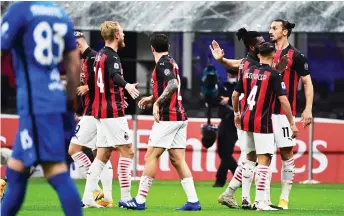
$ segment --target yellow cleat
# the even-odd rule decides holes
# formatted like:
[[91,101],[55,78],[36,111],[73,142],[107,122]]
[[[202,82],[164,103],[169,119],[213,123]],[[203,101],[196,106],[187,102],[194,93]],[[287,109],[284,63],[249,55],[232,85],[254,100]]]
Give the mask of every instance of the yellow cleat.
[[115,206],[114,205],[113,201],[105,201],[101,199],[96,201],[98,202],[97,203],[102,206],[107,208],[111,208]]
[[284,209],[285,210],[289,209],[288,208],[288,201],[283,199],[280,199],[278,206],[279,207]]
[[3,199],[5,190],[7,185],[6,181],[2,179],[0,179],[0,195],[1,201]]
[[93,193],[93,197],[95,201],[99,200],[103,198],[104,198],[104,194],[102,190],[100,190],[102,189],[98,190],[94,192]]

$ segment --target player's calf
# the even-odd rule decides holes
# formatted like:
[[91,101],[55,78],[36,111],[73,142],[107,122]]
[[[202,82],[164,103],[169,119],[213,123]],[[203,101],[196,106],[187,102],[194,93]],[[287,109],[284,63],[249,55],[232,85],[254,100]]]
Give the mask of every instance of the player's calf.
[[22,162],[18,160],[11,158],[8,161],[8,166],[6,170],[7,181],[7,185],[6,196],[4,197],[1,209],[1,215],[7,215],[12,216],[16,215],[20,208],[24,200],[25,195],[26,191],[27,183],[29,177],[29,173],[27,169],[26,171]]

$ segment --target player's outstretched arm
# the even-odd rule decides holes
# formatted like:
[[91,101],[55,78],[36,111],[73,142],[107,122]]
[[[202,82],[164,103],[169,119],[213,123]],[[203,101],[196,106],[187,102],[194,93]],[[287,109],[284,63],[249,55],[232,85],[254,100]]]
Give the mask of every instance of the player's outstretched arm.
[[298,133],[298,130],[295,124],[293,115],[292,114],[291,107],[289,102],[287,96],[283,95],[281,96],[278,97],[278,98],[280,101],[282,107],[285,113],[290,124],[291,128],[293,132],[293,137],[296,137]]
[[306,106],[301,116],[302,117],[303,127],[305,127],[309,125],[311,123],[312,119],[312,107],[313,103],[314,91],[312,81],[310,75],[305,75],[307,76],[301,76],[301,80],[302,80],[304,86],[304,90],[306,101]]
[[217,42],[218,41],[213,40],[212,43],[212,45],[209,45],[209,47],[215,60],[216,60],[225,66],[226,68],[231,69],[238,70],[242,59],[237,60],[235,59],[230,59],[224,58],[224,50],[222,49],[221,48]]
[[[80,59],[79,54],[77,49],[74,49],[64,55],[65,69],[66,67],[67,83],[66,90],[69,103],[74,106],[76,106],[76,90],[79,85],[80,79],[80,74],[81,70]],[[74,111],[75,111],[74,107],[69,107]]]
[[149,95],[151,96],[143,97],[138,103],[138,107],[141,109],[145,109],[152,106],[154,102],[154,98],[153,95]]

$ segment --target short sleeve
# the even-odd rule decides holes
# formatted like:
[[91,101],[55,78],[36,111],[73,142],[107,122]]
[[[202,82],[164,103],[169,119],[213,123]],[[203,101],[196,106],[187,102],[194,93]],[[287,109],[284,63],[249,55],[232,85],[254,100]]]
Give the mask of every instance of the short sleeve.
[[109,55],[108,54],[107,59],[105,63],[106,64],[105,66],[108,71],[109,74],[112,78],[113,74],[118,73],[121,75],[122,75],[121,72],[121,67],[120,58],[117,56],[113,56]]
[[282,81],[281,74],[280,74],[276,72],[277,73],[274,73],[272,81],[273,81],[274,90],[276,91],[276,96],[278,97],[284,95],[288,94],[287,93],[285,83]]
[[305,76],[310,74],[309,70],[308,69],[308,61],[306,57],[302,54],[300,53],[296,53],[293,58],[293,62],[292,69],[296,71],[296,73],[300,76]]
[[2,18],[1,29],[1,49],[4,50],[11,50],[13,46],[13,43],[17,38],[19,30],[23,27],[26,21],[23,17],[22,15],[27,13],[26,11],[25,13],[27,7],[24,2],[15,2],[17,3],[12,3],[9,7],[7,11]]
[[162,78],[167,82],[173,79],[175,79],[177,78],[173,70],[173,66],[174,67],[171,63],[167,62],[160,62],[162,63],[158,63],[157,70],[158,76]]
[[77,48],[76,45],[76,39],[74,35],[74,26],[71,20],[67,16],[67,32],[64,38],[65,44],[65,53],[72,51]]
[[243,79],[239,79],[235,87],[235,91],[239,92],[240,93],[244,93],[243,83]]

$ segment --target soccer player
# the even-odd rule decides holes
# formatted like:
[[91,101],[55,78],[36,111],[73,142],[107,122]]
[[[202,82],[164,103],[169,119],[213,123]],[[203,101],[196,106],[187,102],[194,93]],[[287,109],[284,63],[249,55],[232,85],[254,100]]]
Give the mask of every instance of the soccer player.
[[187,204],[175,210],[190,211],[196,211],[201,210],[201,206],[197,196],[191,172],[185,160],[186,137],[187,125],[187,116],[182,104],[182,99],[180,91],[180,81],[178,65],[168,52],[169,48],[168,37],[163,34],[153,34],[150,38],[151,49],[155,59],[156,65],[152,74],[153,90],[153,96],[145,97],[139,101],[138,105],[141,109],[153,105],[153,113],[155,121],[149,139],[148,148],[145,157],[145,165],[143,173],[141,177],[138,193],[136,198],[122,204],[125,208],[137,210],[142,210],[146,209],[146,197],[148,193],[156,174],[156,170],[159,158],[167,148],[169,154],[171,163],[176,169],[181,179],[181,183],[188,199]]
[[[279,72],[271,67],[273,62],[273,58],[275,53],[275,47],[269,43],[263,43],[259,49],[260,65],[251,67],[243,72],[242,76],[237,85],[232,97],[234,113],[235,113],[235,122],[236,126],[244,131],[242,135],[245,141],[244,149],[247,154],[251,152],[256,152],[258,163],[256,175],[256,203],[257,210],[278,210],[271,207],[266,196],[266,191],[269,186],[269,168],[271,161],[271,157],[274,153],[275,149],[274,142],[274,137],[271,118],[273,105],[275,99],[279,101],[286,115],[291,128],[292,133],[290,133],[289,138],[296,137],[298,131],[294,121],[286,93],[285,85],[281,80],[281,76]],[[244,93],[246,102],[243,112],[239,114],[239,97],[240,93]]]
[[[114,147],[118,149],[120,156],[118,166],[118,176],[121,189],[121,201],[127,201],[131,199],[130,189],[131,185],[131,166],[134,153],[131,143],[131,138],[129,135],[129,129],[124,110],[125,106],[124,95],[124,87],[134,100],[139,96],[139,92],[136,88],[137,83],[133,84],[127,83],[123,78],[123,73],[120,59],[117,53],[118,49],[125,47],[123,30],[118,22],[106,21],[101,25],[101,34],[105,41],[105,47],[98,52],[95,58],[94,67],[95,77],[94,88],[95,92],[94,101],[92,105],[92,110],[93,114],[96,119],[97,131],[97,140],[96,144],[97,150],[97,154],[95,159],[89,169],[83,199],[83,203],[88,207],[100,207],[104,206],[95,202],[96,196],[98,179],[107,163],[110,163],[109,159]],[[104,184],[104,197],[103,201],[112,206],[114,201],[107,199],[112,192],[112,188],[106,188]],[[106,193],[110,193],[108,197]]]
[[[83,151],[84,148],[89,148],[95,151],[96,149],[96,142],[97,130],[96,121],[92,115],[92,106],[94,99],[94,75],[93,66],[95,57],[97,52],[90,48],[86,41],[83,33],[79,32],[75,32],[75,36],[77,41],[77,46],[82,58],[82,72],[80,75],[80,80],[81,86],[78,86],[77,93],[80,97],[81,104],[79,104],[79,111],[82,115],[82,117],[77,116],[80,120],[76,128],[75,134],[70,142],[69,151],[68,151],[75,163],[82,171],[85,178],[91,164],[91,162],[87,155]],[[105,207],[112,207],[112,203],[104,202],[99,199],[103,198],[106,200],[112,200],[112,190],[113,171],[111,162],[108,161],[104,170],[101,174],[100,177],[103,187],[106,191],[105,193],[98,187],[97,193],[94,194],[97,198],[97,202]]]
[[[218,202],[231,208],[239,208],[234,196],[234,192],[243,184],[242,191],[242,207],[245,209],[251,209],[250,194],[250,188],[253,177],[249,171],[255,169],[256,163],[257,158],[255,152],[251,152],[246,155],[246,161],[244,161],[239,165],[234,174],[231,180],[227,189],[222,193],[218,199]],[[256,31],[248,31],[244,28],[238,29],[237,36],[239,41],[242,40],[248,52],[247,56],[241,60],[229,60],[233,62],[238,61],[242,61],[239,65],[238,78],[240,79],[244,71],[254,65],[259,65],[259,61],[258,54],[260,45],[265,42],[264,38]],[[213,48],[210,44],[210,48],[215,59],[221,62],[226,62],[219,59],[223,58],[223,52],[216,41],[212,41]],[[244,94],[240,94],[240,99],[239,108],[241,113],[242,113],[246,103],[246,98]],[[286,58],[285,58],[276,65],[276,69],[281,71],[285,68],[286,64],[285,62]],[[243,144],[244,142],[242,135],[243,131],[237,128],[238,132],[238,137],[239,143]],[[245,178],[241,178],[244,174]]]
[[[293,116],[296,116],[296,106],[297,90],[300,78],[304,86],[304,89],[306,101],[306,106],[301,116],[302,117],[303,127],[305,127],[311,123],[312,119],[312,113],[313,95],[314,95],[312,82],[308,68],[307,58],[299,51],[288,42],[288,38],[296,25],[285,20],[277,19],[271,23],[270,30],[269,32],[271,40],[275,42],[275,46],[277,51],[273,62],[277,62],[282,56],[288,54],[289,62],[287,69],[282,74],[282,78],[286,86],[288,99],[292,109]],[[295,167],[293,155],[293,146],[295,146],[295,139],[290,139],[290,129],[285,113],[281,108],[281,103],[277,99],[273,106],[273,113],[272,118],[276,144],[280,151],[282,162],[282,171],[281,175],[282,191],[280,198],[279,204],[278,206],[288,210],[289,195],[292,185],[295,172]]]
[[[71,178],[66,165],[66,154],[65,134],[73,131],[65,131],[67,127],[71,129],[75,124],[73,114],[67,112],[67,108],[72,111],[76,102],[76,91],[80,70],[79,55],[75,41],[73,24],[63,9],[53,2],[18,2],[11,4],[2,20],[1,49],[1,55],[9,51],[13,53],[17,90],[17,108],[19,116],[19,127],[14,144],[12,157],[8,160],[7,172],[8,186],[1,210],[1,215],[12,216],[17,214],[24,200],[31,167],[41,164],[43,168],[45,177],[57,193],[65,215],[72,216],[81,216],[80,198],[75,183]],[[68,78],[67,89],[68,103],[63,86],[60,80],[60,73],[57,66],[64,59]]]

